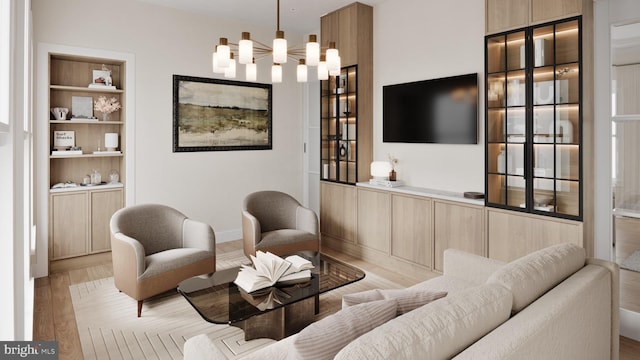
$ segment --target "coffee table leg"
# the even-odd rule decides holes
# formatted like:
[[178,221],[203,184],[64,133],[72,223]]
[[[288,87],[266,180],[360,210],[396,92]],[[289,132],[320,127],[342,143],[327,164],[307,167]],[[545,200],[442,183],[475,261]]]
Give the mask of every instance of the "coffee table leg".
[[286,306],[278,309],[254,316],[246,320],[232,324],[232,325],[243,329],[245,334],[245,340],[251,340],[259,338],[270,338],[275,340],[279,340],[298,332],[308,325],[313,322],[317,302],[315,296]]

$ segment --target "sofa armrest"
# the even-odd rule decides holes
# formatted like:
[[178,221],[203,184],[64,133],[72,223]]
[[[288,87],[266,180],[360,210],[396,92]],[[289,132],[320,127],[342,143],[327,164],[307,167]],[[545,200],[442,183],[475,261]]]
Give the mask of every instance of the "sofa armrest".
[[451,276],[469,281],[478,284],[484,283],[493,272],[505,264],[504,262],[492,259],[451,248],[444,251],[443,275],[447,276]]
[[183,227],[183,242],[182,246],[186,248],[194,248],[201,249],[206,251],[215,252],[215,235],[211,226],[205,223],[187,218],[184,220]]
[[302,206],[298,206],[296,210],[296,229],[306,231],[313,234],[318,234],[318,220],[316,214],[310,209],[306,208]]
[[611,272],[611,360],[617,360],[619,357],[619,316],[620,312],[619,303],[619,266],[617,263],[600,259],[590,258],[586,258],[586,265],[592,264],[603,267]]

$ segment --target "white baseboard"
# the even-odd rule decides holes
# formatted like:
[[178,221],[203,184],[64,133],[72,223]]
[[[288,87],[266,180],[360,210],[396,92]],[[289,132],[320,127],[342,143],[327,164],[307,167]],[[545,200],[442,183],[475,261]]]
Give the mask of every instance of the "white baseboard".
[[620,308],[620,335],[627,337],[636,341],[640,341],[640,313],[634,312],[626,309]]
[[225,231],[219,232],[215,232],[216,242],[216,243],[220,243],[232,241],[242,239],[242,232],[241,228],[236,230]]

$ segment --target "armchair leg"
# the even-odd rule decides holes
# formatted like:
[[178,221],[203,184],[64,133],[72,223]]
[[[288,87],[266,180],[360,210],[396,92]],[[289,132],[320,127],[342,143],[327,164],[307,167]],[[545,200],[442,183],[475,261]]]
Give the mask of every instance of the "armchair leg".
[[143,300],[138,300],[137,307],[137,316],[138,318],[141,317],[141,313],[142,309]]

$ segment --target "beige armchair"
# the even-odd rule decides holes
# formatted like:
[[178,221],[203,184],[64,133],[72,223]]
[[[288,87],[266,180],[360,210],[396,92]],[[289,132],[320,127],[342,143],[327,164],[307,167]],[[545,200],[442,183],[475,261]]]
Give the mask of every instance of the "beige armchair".
[[210,225],[189,219],[183,214],[168,206],[156,204],[144,204],[127,207],[119,210],[112,216],[110,223],[113,271],[115,286],[121,291],[138,301],[137,317],[141,316],[143,300],[176,287],[178,283],[193,276],[215,272],[216,267],[215,242],[215,235]]
[[316,214],[311,210],[300,205],[298,201],[289,195],[278,191],[260,191],[248,195],[243,201],[242,210],[242,225],[244,252],[246,256],[255,255],[257,250],[268,251],[280,256],[289,255],[293,253],[306,250],[319,251],[320,247],[318,221]]

